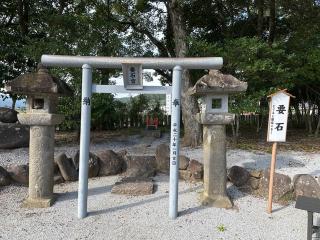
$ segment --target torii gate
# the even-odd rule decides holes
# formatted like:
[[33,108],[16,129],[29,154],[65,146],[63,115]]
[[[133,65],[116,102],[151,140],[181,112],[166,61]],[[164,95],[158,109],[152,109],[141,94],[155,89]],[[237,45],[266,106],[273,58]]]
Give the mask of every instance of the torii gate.
[[[81,116],[80,156],[79,175],[78,204],[78,217],[83,218],[87,216],[88,180],[88,169],[91,113],[91,97],[92,93],[127,93],[150,94],[171,94],[172,98],[170,150],[170,176],[169,199],[169,217],[174,220],[178,214],[178,196],[179,166],[180,106],[182,71],[185,69],[220,69],[223,64],[223,59],[219,57],[189,58],[135,58],[80,56],[42,55],[41,62],[44,66],[59,67],[82,67],[82,93]],[[124,81],[124,86],[106,85],[102,85],[92,84],[92,68],[132,69],[134,76],[142,73],[142,69],[173,69],[173,74],[172,87],[166,86],[142,86],[142,82],[133,84],[133,88],[128,82]]]

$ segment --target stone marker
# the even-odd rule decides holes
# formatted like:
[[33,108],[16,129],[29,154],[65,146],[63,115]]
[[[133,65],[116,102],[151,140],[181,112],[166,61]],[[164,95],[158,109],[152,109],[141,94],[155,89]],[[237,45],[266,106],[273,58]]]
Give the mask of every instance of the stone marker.
[[4,168],[0,166],[0,186],[6,186],[10,184],[11,183],[11,179],[9,174]]
[[8,172],[12,180],[13,180],[18,183],[28,186],[29,182],[29,166],[27,165],[12,165],[7,168],[7,172]]
[[300,195],[309,197],[318,198],[320,199],[320,186],[319,184],[313,176],[306,174],[297,174],[299,175],[295,175],[293,179],[294,191],[295,198],[296,198]]
[[17,116],[18,112],[12,109],[1,107],[0,108],[0,122],[5,123],[16,123],[18,120]]
[[23,95],[27,95],[26,108],[26,113],[22,113],[18,114],[18,119],[21,124],[30,126],[29,164],[29,188],[28,197],[24,203],[24,207],[48,207],[52,205],[54,201],[53,189],[54,183],[54,138],[55,126],[64,120],[64,115],[56,114],[58,99],[59,96],[68,96],[72,95],[72,91],[66,83],[56,78],[51,76],[46,68],[39,64],[37,72],[24,74],[5,84],[6,91]]
[[125,178],[120,181],[121,182],[116,182],[113,188],[112,187],[111,193],[117,194],[134,195],[132,196],[143,195],[148,195],[152,194],[154,189],[154,185],[151,179],[141,178]]

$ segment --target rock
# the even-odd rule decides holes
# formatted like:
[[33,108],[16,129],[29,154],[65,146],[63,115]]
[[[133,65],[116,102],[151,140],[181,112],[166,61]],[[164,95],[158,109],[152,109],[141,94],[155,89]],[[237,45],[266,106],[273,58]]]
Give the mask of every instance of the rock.
[[24,185],[28,185],[29,181],[29,166],[27,165],[12,165],[8,167],[7,171],[12,179],[16,182]]
[[250,171],[250,176],[256,178],[261,178],[263,174],[263,171],[261,170],[254,170]]
[[[273,190],[273,199],[274,201],[278,201],[282,199],[288,194],[292,192],[291,179],[289,176],[282,174],[276,173],[275,171],[274,175]],[[261,179],[260,180],[259,190],[259,194],[265,197],[268,197],[269,187],[270,170],[268,169],[263,171],[263,175]]]
[[[100,159],[94,154],[90,152],[89,153],[89,162],[88,177],[90,178],[98,176],[100,169]],[[73,159],[73,163],[78,173],[79,169],[79,152],[78,150]]]
[[1,107],[0,108],[0,122],[7,123],[16,123],[18,120],[17,116],[18,112],[12,109]]
[[60,175],[55,175],[54,178],[54,184],[59,184],[65,182],[63,177],[59,174]]
[[313,176],[306,174],[297,174],[299,175],[295,175],[293,179],[294,184],[294,195],[296,199],[299,195],[307,196],[308,197],[319,198],[320,200],[320,186],[319,184]]
[[125,178],[120,181],[121,182],[116,182],[114,186],[111,191],[111,193],[118,194],[123,194],[136,196],[139,195],[149,195],[153,193],[154,187],[153,181],[149,179],[133,178]]
[[0,166],[0,186],[6,186],[10,184],[11,183],[11,179],[9,174],[4,168]]
[[78,173],[73,163],[72,159],[67,157],[64,153],[62,153],[55,158],[55,162],[56,162],[59,168],[60,172],[62,176],[65,181],[74,181],[78,180]]
[[250,177],[247,183],[248,185],[253,190],[257,190],[259,187],[260,179],[258,179],[254,177]]
[[103,151],[97,152],[96,154],[100,160],[100,165],[99,176],[104,176],[115,175],[121,173],[125,167],[125,163],[124,159],[114,152],[115,151],[109,150],[105,150]]
[[11,149],[24,147],[28,147],[29,145],[29,127],[18,124],[1,124],[0,127],[0,149]]
[[203,164],[195,160],[191,160],[189,163],[189,165],[187,169],[188,170],[191,172],[191,180],[198,181],[204,180],[203,179]]
[[183,155],[180,155],[179,158],[179,169],[182,170],[186,170],[189,164],[190,160],[189,158]]
[[117,156],[118,155],[123,158],[125,158],[127,154],[128,153],[126,149],[122,149],[124,150],[119,150],[121,151],[117,152]]
[[191,179],[191,177],[192,175],[190,170],[179,170],[179,178],[186,181],[190,181]]
[[143,177],[145,178],[154,176],[156,172],[156,161],[154,156],[128,156],[125,158],[126,166],[125,168],[126,170],[124,174],[127,177]]
[[170,168],[170,149],[168,145],[164,144],[161,144],[157,146],[156,151],[156,156],[155,154],[156,161],[156,165],[157,171],[164,173],[168,173]]
[[250,173],[244,168],[239,166],[232,166],[228,171],[227,176],[231,183],[232,182],[235,186],[239,187],[245,184],[246,184],[250,177]]

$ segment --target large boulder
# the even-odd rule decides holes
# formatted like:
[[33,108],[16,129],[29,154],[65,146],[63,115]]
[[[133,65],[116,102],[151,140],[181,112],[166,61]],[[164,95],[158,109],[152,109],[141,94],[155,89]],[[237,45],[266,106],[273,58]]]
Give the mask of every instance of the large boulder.
[[196,160],[191,160],[187,169],[191,173],[191,177],[190,180],[197,181],[202,181],[203,179],[203,173],[204,171],[203,164],[199,162]]
[[320,200],[320,186],[319,184],[313,176],[306,174],[297,174],[299,175],[295,175],[293,179],[294,185],[294,194],[296,199],[299,195],[307,196],[308,197],[319,198]]
[[0,124],[0,149],[11,149],[24,147],[28,147],[29,145],[29,127],[18,124]]
[[55,162],[57,163],[59,170],[62,176],[65,181],[74,181],[78,180],[78,172],[75,167],[73,163],[72,159],[67,157],[66,154],[62,153],[55,158]]
[[143,195],[148,195],[153,193],[154,189],[154,184],[151,179],[142,178],[125,178],[120,181],[121,182],[116,182],[113,188],[112,187],[111,193],[117,194],[134,195],[132,196]]
[[120,173],[124,170],[125,166],[125,162],[124,159],[113,151],[111,150],[105,150],[103,151],[97,152],[96,154],[100,160],[100,165],[99,176],[104,176],[115,175]]
[[18,112],[12,109],[0,107],[0,122],[7,123],[16,123],[18,120],[17,116]]
[[[288,194],[292,193],[291,179],[288,175],[280,174],[275,172],[274,174],[273,189],[273,199],[274,201],[278,201],[284,199]],[[268,169],[264,170],[262,178],[260,180],[259,190],[259,194],[265,197],[268,197],[269,188],[270,170]]]
[[156,161],[154,156],[126,156],[125,159],[125,168],[126,170],[124,174],[127,177],[143,177],[145,178],[154,176],[156,172]]
[[8,172],[11,178],[12,179],[16,182],[24,185],[28,185],[29,183],[29,166],[27,165],[12,165],[7,168],[7,172]]
[[250,177],[250,173],[245,168],[238,166],[232,166],[228,171],[227,175],[229,180],[236,186],[239,187],[247,183]]
[[156,156],[155,154],[156,161],[156,165],[157,171],[164,173],[168,173],[170,168],[170,149],[168,145],[164,144],[161,144],[157,146],[156,151]]
[[[89,163],[88,170],[88,177],[90,178],[98,176],[100,168],[99,157],[94,154],[90,152],[89,153],[89,160],[88,165]],[[75,155],[73,159],[74,167],[75,165],[76,170],[79,171],[79,156],[80,152],[78,151]]]
[[6,186],[10,184],[11,183],[11,179],[9,174],[4,168],[0,166],[0,186]]

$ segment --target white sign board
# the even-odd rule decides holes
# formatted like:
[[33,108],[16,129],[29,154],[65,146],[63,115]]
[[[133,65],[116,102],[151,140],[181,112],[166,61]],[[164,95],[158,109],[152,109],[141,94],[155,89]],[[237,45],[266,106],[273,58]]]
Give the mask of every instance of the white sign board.
[[290,96],[286,94],[282,91],[281,91],[271,96],[271,99],[269,103],[269,115],[268,130],[267,141],[270,142],[285,142],[286,140],[287,125]]
[[143,89],[142,78],[142,65],[140,64],[122,64],[123,76],[124,83],[124,87],[128,90],[133,89],[131,90]]

